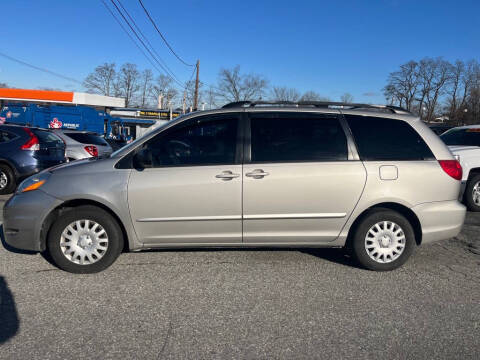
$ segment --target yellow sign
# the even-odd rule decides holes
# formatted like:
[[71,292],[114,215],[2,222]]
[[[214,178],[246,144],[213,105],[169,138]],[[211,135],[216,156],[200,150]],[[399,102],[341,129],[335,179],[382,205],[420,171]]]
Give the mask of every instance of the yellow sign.
[[[170,117],[170,113],[169,112],[161,111],[139,111],[139,116],[151,117],[164,118],[168,118]],[[172,112],[172,117],[174,118],[179,116],[181,114]]]

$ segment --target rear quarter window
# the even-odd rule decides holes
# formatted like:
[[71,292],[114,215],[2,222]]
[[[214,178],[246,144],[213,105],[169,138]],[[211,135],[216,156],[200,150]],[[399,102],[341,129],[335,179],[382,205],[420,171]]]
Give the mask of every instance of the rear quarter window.
[[63,133],[67,136],[74,140],[83,144],[90,144],[103,146],[107,146],[109,144],[100,136],[95,134],[87,133],[75,133],[71,132],[73,133]]
[[18,137],[18,136],[10,132],[2,130],[0,130],[0,143],[5,143],[10,141]]
[[413,127],[403,120],[355,115],[344,115],[352,132],[361,159],[367,161],[397,160],[402,161],[408,160],[412,161],[419,160],[434,160],[435,158],[432,152],[425,142]]
[[32,130],[32,131],[38,138],[40,143],[59,143],[64,144],[62,139],[50,131],[40,130]]

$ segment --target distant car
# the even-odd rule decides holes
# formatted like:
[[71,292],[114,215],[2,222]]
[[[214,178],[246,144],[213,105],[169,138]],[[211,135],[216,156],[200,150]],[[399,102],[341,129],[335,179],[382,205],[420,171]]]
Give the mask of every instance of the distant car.
[[111,139],[106,139],[107,143],[112,147],[113,151],[115,151],[121,148],[126,145],[127,145],[127,141],[123,140]]
[[113,151],[109,144],[105,140],[104,138],[96,133],[85,131],[72,130],[58,129],[59,130],[54,130],[55,134],[62,138],[66,145],[66,156],[70,161],[75,160],[93,157],[105,157],[110,155]]
[[461,191],[460,197],[466,204],[470,211],[480,212],[480,125],[472,125],[470,126],[455,127],[441,135],[440,137],[459,161],[462,167],[463,171]]
[[432,131],[433,131],[439,136],[452,128],[452,126],[443,124],[428,124],[428,125]]
[[0,195],[12,193],[15,189],[19,181],[44,169],[56,165],[60,164],[66,161],[65,152],[65,143],[57,136],[48,130],[44,129],[5,124],[0,126]]

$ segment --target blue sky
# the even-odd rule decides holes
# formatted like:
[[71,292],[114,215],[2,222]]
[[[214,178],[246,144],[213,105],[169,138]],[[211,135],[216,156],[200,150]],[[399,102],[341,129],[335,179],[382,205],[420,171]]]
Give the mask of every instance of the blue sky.
[[[192,0],[172,1],[142,0],[177,53],[190,62],[200,59],[201,64],[200,77],[206,84],[215,83],[220,68],[240,65],[242,72],[253,72],[262,74],[269,79],[271,85],[294,87],[302,91],[313,90],[336,101],[345,92],[353,93],[355,101],[384,102],[381,90],[389,73],[408,60],[440,56],[448,60],[480,58],[480,1],[470,0],[447,1],[413,0],[326,1],[302,0],[295,1],[208,1]],[[151,66],[106,10],[100,0],[19,0],[11,1],[3,0],[1,4],[2,24],[0,28],[1,52],[50,70],[81,80],[97,65],[106,62],[134,62],[144,69]],[[51,87],[69,90],[82,90],[81,86],[25,67],[0,57],[0,81],[22,88]],[[176,60],[169,52],[148,21],[136,0],[121,0],[124,6],[128,9],[163,59],[180,79],[187,80],[192,70]]]

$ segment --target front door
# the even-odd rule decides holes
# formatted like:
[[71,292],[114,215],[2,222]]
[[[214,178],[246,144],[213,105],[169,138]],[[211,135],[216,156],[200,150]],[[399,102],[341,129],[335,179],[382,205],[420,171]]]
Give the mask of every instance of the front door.
[[241,146],[236,144],[239,125],[239,114],[225,114],[220,116],[203,116],[188,120],[163,131],[143,145],[141,150],[151,156],[151,168],[133,169],[128,183],[128,200],[133,223],[138,237],[145,245],[174,244],[204,244],[241,243],[242,239],[242,183]]
[[344,127],[336,114],[275,113],[251,113],[250,118],[250,128],[251,140],[245,151],[246,162],[244,166],[243,224],[244,242],[251,243],[320,243],[334,240],[339,234],[360,197],[366,180],[366,172],[362,163],[354,159],[345,134]]

